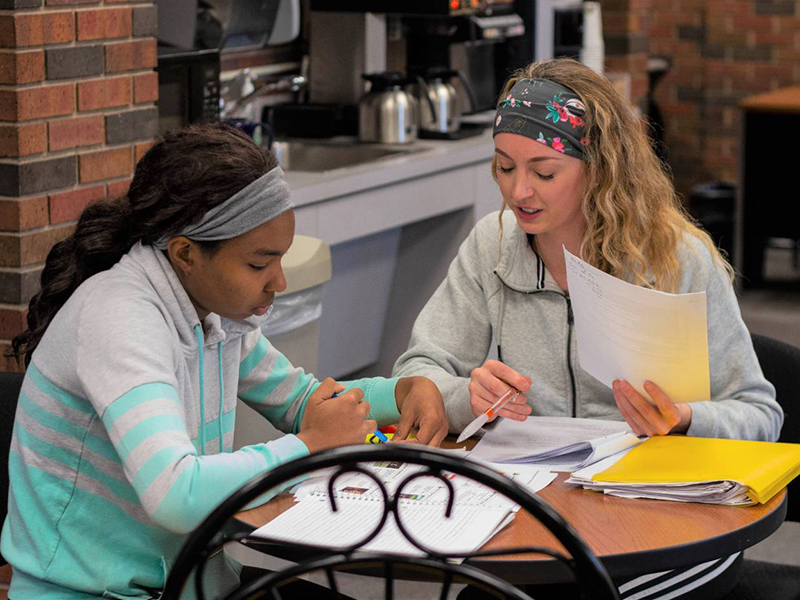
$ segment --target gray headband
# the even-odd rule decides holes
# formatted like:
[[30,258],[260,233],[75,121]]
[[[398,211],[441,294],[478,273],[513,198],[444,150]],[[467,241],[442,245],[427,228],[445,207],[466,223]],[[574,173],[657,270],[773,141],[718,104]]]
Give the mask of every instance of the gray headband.
[[208,211],[198,223],[189,225],[181,231],[171,236],[163,236],[152,244],[155,248],[165,250],[171,238],[178,236],[184,236],[195,241],[218,241],[230,239],[243,234],[271,220],[292,207],[288,185],[283,178],[283,170],[278,166],[271,170],[242,189],[219,205]]
[[575,92],[557,83],[544,79],[521,79],[512,86],[507,97],[498,104],[493,135],[506,132],[523,135],[533,139],[569,156],[584,159],[583,147],[589,142],[585,135],[585,106]]

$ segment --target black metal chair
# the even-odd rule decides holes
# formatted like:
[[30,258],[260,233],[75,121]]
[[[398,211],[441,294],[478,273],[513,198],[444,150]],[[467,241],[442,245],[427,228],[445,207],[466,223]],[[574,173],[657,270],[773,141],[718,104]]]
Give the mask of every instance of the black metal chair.
[[[800,443],[800,348],[790,344],[762,335],[752,334],[753,344],[765,378],[775,386],[777,400],[784,412],[784,421],[778,442]],[[800,521],[800,478],[796,478],[787,486],[789,503],[787,508],[786,521]]]
[[[204,561],[227,543],[234,541],[256,548],[266,542],[231,518],[249,503],[269,491],[321,469],[335,468],[328,485],[328,500],[336,511],[334,483],[338,477],[347,473],[361,473],[371,478],[381,490],[384,502],[382,518],[370,535],[352,544],[337,548],[323,548],[292,542],[279,542],[281,557],[297,560],[297,564],[282,571],[270,572],[248,583],[228,596],[226,600],[269,598],[279,600],[281,587],[299,576],[315,572],[321,574],[335,597],[339,594],[338,574],[355,572],[383,577],[385,598],[394,598],[394,580],[396,576],[413,572],[419,579],[441,583],[441,600],[447,598],[453,584],[467,584],[478,588],[497,598],[530,599],[528,595],[506,581],[471,564],[469,560],[477,557],[524,553],[536,553],[550,556],[575,578],[579,598],[598,600],[618,599],[619,595],[606,570],[568,523],[550,506],[515,482],[479,464],[456,458],[444,452],[410,445],[384,445],[339,448],[292,461],[252,480],[216,508],[189,538],[175,562],[168,577],[162,600],[177,600],[191,578],[198,600],[208,600],[202,588]],[[410,533],[401,520],[397,518],[402,490],[414,479],[424,476],[435,477],[447,487],[449,494],[445,515],[449,516],[454,501],[454,488],[446,474],[467,477],[498,492],[527,511],[549,530],[568,552],[568,556],[548,547],[511,548],[462,554],[443,553],[429,547]],[[377,536],[389,518],[393,518],[405,538],[425,555],[419,557],[396,554],[367,552],[361,549]],[[421,465],[424,470],[411,474],[396,487],[394,495],[389,495],[384,484],[361,464],[373,461],[396,461]],[[465,558],[463,563],[452,562],[456,558]]]
[[[784,412],[784,422],[778,442],[800,443],[800,348],[763,335],[751,334],[755,351],[765,376],[776,388],[776,397]],[[729,600],[800,600],[800,567],[760,561],[744,558],[736,587],[725,598]],[[800,521],[800,478],[796,478],[787,487],[788,491],[786,521]]]
[[[8,461],[17,402],[24,377],[24,373],[0,372],[0,529],[4,523],[7,512],[7,505],[9,486]],[[0,565],[7,564],[0,554]]]

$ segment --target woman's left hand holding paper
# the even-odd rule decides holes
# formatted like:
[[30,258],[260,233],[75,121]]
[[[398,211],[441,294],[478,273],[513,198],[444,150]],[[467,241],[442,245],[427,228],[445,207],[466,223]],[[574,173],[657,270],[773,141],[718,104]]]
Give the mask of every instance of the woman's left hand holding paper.
[[617,406],[634,433],[647,436],[664,435],[671,433],[685,433],[688,429],[691,422],[692,411],[688,404],[676,404],[654,383],[649,381],[645,382],[644,388],[653,401],[644,398],[629,382],[622,380],[614,380],[612,388]]

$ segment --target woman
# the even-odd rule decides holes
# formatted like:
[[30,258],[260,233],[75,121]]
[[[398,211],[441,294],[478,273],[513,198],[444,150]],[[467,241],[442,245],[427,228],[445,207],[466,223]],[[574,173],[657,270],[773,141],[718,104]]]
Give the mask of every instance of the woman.
[[[481,220],[463,244],[444,281],[417,318],[408,350],[396,361],[395,376],[424,375],[436,383],[443,395],[451,430],[457,433],[511,387],[525,393],[498,414],[518,421],[535,414],[625,420],[636,434],[657,435],[670,433],[776,441],[783,416],[772,385],[764,379],[731,286],[732,271],[707,234],[697,228],[687,216],[644,131],[640,120],[607,80],[576,61],[562,59],[530,64],[511,78],[501,94],[494,126],[493,174],[503,197],[503,210]],[[605,272],[638,285],[669,292],[703,292],[707,293],[711,401],[684,404],[667,397],[654,381],[644,385],[649,398],[642,397],[627,381],[616,381],[611,390],[580,369],[562,247]],[[499,360],[485,360],[494,337]]]
[[[232,127],[209,124],[168,134],[141,159],[126,197],[86,208],[73,235],[52,249],[42,274],[42,289],[30,302],[28,330],[14,340],[12,349],[28,363],[17,412],[10,457],[10,502],[0,550],[14,569],[9,598],[151,598],[159,595],[169,568],[185,538],[216,505],[250,478],[288,460],[331,447],[359,443],[379,424],[401,421],[400,437],[414,428],[420,440],[438,445],[447,430],[439,393],[426,378],[368,379],[339,384],[331,380],[320,381],[292,365],[259,333],[276,293],[287,287],[280,263],[294,236],[294,216],[287,186],[273,156]],[[238,396],[289,436],[232,452],[234,415]],[[221,552],[208,565],[211,594],[237,587],[241,567]]]

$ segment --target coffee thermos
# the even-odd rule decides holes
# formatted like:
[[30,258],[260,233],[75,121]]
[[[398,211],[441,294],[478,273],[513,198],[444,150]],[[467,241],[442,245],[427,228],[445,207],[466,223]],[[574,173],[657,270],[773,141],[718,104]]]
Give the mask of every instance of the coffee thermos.
[[402,74],[395,71],[362,75],[363,78],[371,83],[370,90],[359,100],[359,139],[364,142],[373,142],[391,144],[400,144],[411,143],[417,139],[419,105],[417,99],[403,87],[410,81]]
[[470,109],[474,110],[474,102],[469,85],[460,71],[447,69],[429,69],[425,74],[416,76],[415,82],[408,88],[418,99],[420,107],[420,134],[429,133],[446,135],[458,132],[461,126],[461,119],[463,108],[461,99],[455,87],[451,82],[454,77],[459,77],[469,98]]

